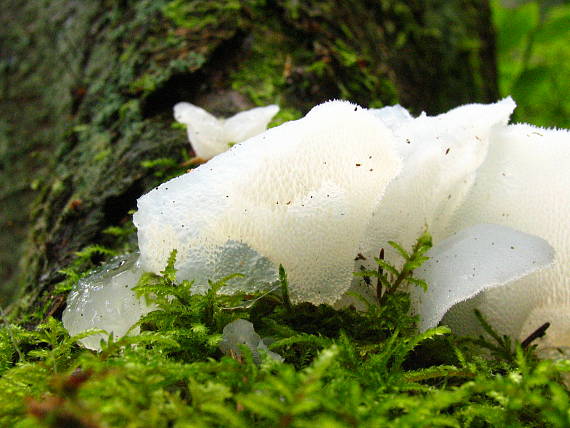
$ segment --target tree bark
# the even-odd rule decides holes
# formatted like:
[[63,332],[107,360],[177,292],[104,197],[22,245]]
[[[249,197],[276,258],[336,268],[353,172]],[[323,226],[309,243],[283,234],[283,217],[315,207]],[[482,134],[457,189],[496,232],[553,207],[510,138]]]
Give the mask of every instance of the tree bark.
[[497,98],[494,40],[487,0],[309,0],[136,0],[51,0],[27,2],[7,0],[0,20],[2,41],[0,107],[1,212],[0,257],[4,295],[17,294],[15,305],[24,314],[42,316],[55,313],[63,307],[63,296],[53,296],[53,286],[64,278],[59,271],[73,260],[75,252],[93,243],[112,245],[102,230],[126,222],[137,198],[159,182],[152,169],[141,167],[141,162],[167,157],[181,163],[183,151],[190,150],[183,131],[172,126],[172,106],[179,101],[190,101],[222,116],[253,106],[278,102],[282,120],[301,116],[317,103],[334,98],[346,98],[367,107],[399,103],[417,113],[423,110],[433,114],[467,102],[490,102]]

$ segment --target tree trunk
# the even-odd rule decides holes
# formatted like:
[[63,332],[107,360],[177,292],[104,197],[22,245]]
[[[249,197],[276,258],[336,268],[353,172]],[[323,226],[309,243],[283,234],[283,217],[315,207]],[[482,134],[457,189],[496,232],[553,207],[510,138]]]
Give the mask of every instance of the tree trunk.
[[487,102],[497,99],[494,41],[487,0],[309,0],[94,0],[87,2],[72,0],[5,1],[0,31],[2,41],[0,107],[1,212],[0,259],[5,296],[17,290],[17,306],[23,314],[44,316],[62,309],[64,297],[53,295],[53,286],[64,278],[59,271],[73,260],[75,252],[93,243],[115,245],[102,230],[126,222],[137,198],[159,182],[152,169],[141,166],[141,162],[167,157],[180,163],[189,147],[184,131],[173,126],[172,107],[178,101],[190,101],[220,115],[230,114],[255,105],[280,104],[282,120],[301,116],[317,103],[334,98],[346,98],[367,107],[399,103],[415,112],[437,113],[466,102]]

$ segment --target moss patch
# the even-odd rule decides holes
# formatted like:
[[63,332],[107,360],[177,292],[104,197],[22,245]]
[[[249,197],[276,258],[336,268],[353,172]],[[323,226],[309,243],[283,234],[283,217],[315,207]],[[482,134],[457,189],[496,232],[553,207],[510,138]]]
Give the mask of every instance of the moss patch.
[[[408,295],[398,290],[394,281],[388,289],[394,298],[384,299],[382,308],[372,304],[367,312],[304,304],[290,307],[283,292],[262,296],[219,296],[216,292],[224,283],[215,283],[207,296],[191,295],[191,283],[174,284],[174,256],[161,275],[145,275],[137,289],[154,300],[159,308],[141,320],[142,334],[105,342],[99,355],[82,349],[75,344],[83,335],[69,338],[60,322],[51,318],[31,332],[7,323],[0,330],[0,426],[55,427],[66,426],[95,427],[195,426],[200,427],[292,427],[319,426],[332,427],[385,426],[568,426],[569,396],[565,380],[570,372],[568,361],[538,361],[531,350],[502,340],[496,344],[453,337],[447,327],[439,327],[417,335],[412,328],[416,320],[407,314]],[[267,357],[256,363],[249,348],[243,346],[239,355],[224,356],[218,348],[224,325],[236,318],[249,318],[260,333],[276,339],[269,348],[285,357],[284,364]],[[494,350],[486,360],[480,356],[485,346]],[[286,290],[286,276],[281,272],[282,289]],[[251,299],[258,299],[252,308]]]

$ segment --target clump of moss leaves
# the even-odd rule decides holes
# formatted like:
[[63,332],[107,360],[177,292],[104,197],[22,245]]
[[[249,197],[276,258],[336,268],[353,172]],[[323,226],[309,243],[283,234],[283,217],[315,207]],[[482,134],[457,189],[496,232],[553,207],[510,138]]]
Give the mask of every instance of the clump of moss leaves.
[[[275,427],[440,426],[460,427],[511,426],[569,426],[570,405],[564,380],[570,370],[568,361],[538,360],[531,344],[519,344],[497,334],[480,318],[488,333],[487,339],[456,338],[445,325],[418,335],[415,328],[417,318],[409,314],[410,298],[404,287],[427,286],[412,275],[432,243],[426,232],[409,252],[392,242],[402,256],[401,266],[393,266],[378,257],[378,271],[361,271],[357,274],[381,296],[363,312],[351,307],[339,310],[326,305],[290,304],[286,271],[281,267],[279,282],[271,292],[225,296],[217,292],[227,279],[212,284],[207,295],[192,295],[192,282],[175,283],[175,250],[160,275],[144,274],[135,290],[158,307],[137,323],[142,332],[138,335],[102,340],[102,352],[87,351],[78,342],[82,337],[102,331],[96,329],[71,338],[59,320],[51,317],[31,331],[6,319],[0,331],[0,427]],[[276,340],[268,347],[285,358],[281,363],[263,354],[259,364],[246,346],[226,356],[218,349],[224,325],[239,317],[251,321],[259,334]],[[94,246],[80,252],[59,287],[62,293],[81,277],[95,255],[113,255],[113,250]],[[131,233],[128,225],[121,229],[107,231],[121,241]]]

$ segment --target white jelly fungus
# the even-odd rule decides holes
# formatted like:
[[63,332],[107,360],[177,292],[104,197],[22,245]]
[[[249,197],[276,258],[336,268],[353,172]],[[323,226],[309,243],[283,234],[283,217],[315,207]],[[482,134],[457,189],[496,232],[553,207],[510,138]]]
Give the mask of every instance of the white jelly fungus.
[[295,302],[334,303],[350,286],[354,264],[353,260],[366,228],[390,181],[400,172],[401,164],[391,132],[371,113],[348,102],[337,101],[325,103],[314,108],[303,118],[271,129],[219,155],[195,170],[161,185],[140,198],[134,220],[137,227],[142,268],[159,273],[172,249],[177,248],[177,279],[196,279],[194,289],[199,292],[206,291],[208,279],[217,280],[236,271],[247,275],[231,282],[233,288],[251,288],[276,281],[276,267],[284,264],[288,275],[291,299]]
[[[568,317],[559,315],[560,309],[570,305],[570,230],[567,213],[570,206],[570,139],[568,131],[545,130],[525,125],[507,125],[515,103],[509,98],[490,105],[465,105],[433,118],[423,114],[415,119],[400,105],[372,111],[341,101],[328,102],[314,108],[303,118],[268,130],[219,155],[192,172],[168,181],[140,198],[134,220],[138,230],[140,254],[139,269],[159,273],[173,249],[177,249],[177,280],[195,280],[194,292],[206,292],[208,279],[216,280],[233,273],[243,273],[245,277],[232,279],[222,291],[256,290],[276,282],[279,263],[288,273],[291,299],[295,302],[336,303],[350,287],[359,287],[352,274],[362,264],[372,266],[380,248],[386,249],[385,258],[396,265],[402,261],[387,243],[390,239],[409,249],[426,226],[434,239],[430,260],[416,273],[429,282],[428,292],[412,290],[414,309],[421,317],[420,329],[432,328],[442,319],[460,333],[478,332],[476,322],[468,309],[477,306],[498,330],[518,338],[547,321],[555,322],[552,339],[558,345],[570,344]],[[89,314],[90,322],[75,326],[78,308],[71,296],[64,321],[68,330],[102,326],[100,319]],[[103,288],[90,286],[88,278],[77,286],[84,299],[113,306],[117,299],[96,296]],[[95,314],[116,314],[94,307],[88,311]],[[199,126],[205,126],[212,117],[204,116]],[[127,328],[113,328],[114,333],[122,335]],[[130,318],[122,323],[128,327],[133,322]],[[111,324],[121,321],[116,315]]]
[[234,357],[242,357],[242,351],[241,346],[245,346],[250,349],[254,361],[258,364],[261,362],[261,354],[265,353],[269,357],[274,360],[280,362],[284,360],[282,356],[269,350],[267,346],[267,342],[271,342],[271,338],[262,338],[255,332],[252,322],[242,319],[237,319],[224,326],[222,340],[219,345],[220,350],[225,354]]
[[[112,261],[89,276],[80,280],[68,296],[67,305],[62,316],[63,323],[70,335],[75,335],[91,328],[102,329],[118,338],[125,335],[132,325],[136,323],[141,317],[152,310],[142,299],[137,299],[132,287],[134,287],[142,274],[138,260],[138,253],[127,257],[122,257]],[[100,349],[100,340],[109,338],[107,334],[95,334],[81,340],[84,346],[91,349]],[[139,329],[137,328],[132,331],[133,335],[138,333]]]
[[277,105],[258,107],[245,111],[240,112],[229,118],[216,118],[205,110],[188,102],[182,102],[174,105],[174,116],[177,121],[186,125],[189,139],[197,157],[207,160],[229,149],[232,144],[241,142],[265,131],[270,121],[280,109]]
[[495,288],[453,308],[443,320],[457,331],[473,334],[481,333],[474,318],[473,308],[477,306],[490,322],[498,327],[500,332],[522,340],[547,321],[551,323],[543,342],[553,347],[552,339],[556,337],[557,346],[570,346],[570,325],[565,311],[570,303],[570,132],[566,130],[544,129],[524,124],[518,124],[494,129],[488,154],[484,163],[478,171],[476,180],[464,202],[454,215],[447,228],[448,232],[483,222],[509,226],[523,232],[536,235],[548,241],[556,252],[553,266],[522,278],[504,287]]
[[437,325],[447,311],[458,303],[465,301],[486,290],[513,282],[552,263],[555,251],[546,241],[534,235],[530,235],[505,226],[493,224],[478,224],[453,234],[430,249],[425,255],[430,258],[415,272],[415,276],[426,281],[428,288],[426,293],[418,286],[411,290],[412,304],[420,319],[418,328],[422,331]]

